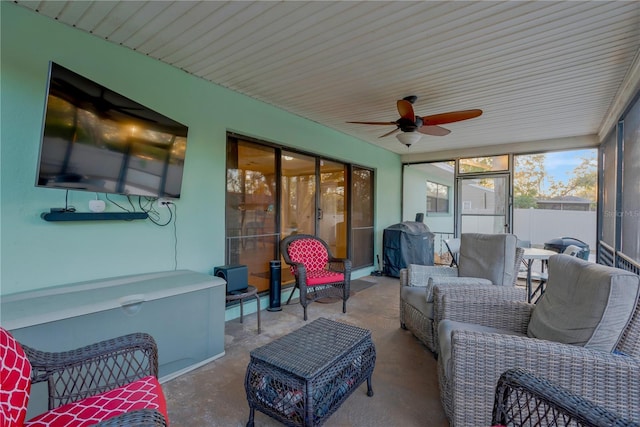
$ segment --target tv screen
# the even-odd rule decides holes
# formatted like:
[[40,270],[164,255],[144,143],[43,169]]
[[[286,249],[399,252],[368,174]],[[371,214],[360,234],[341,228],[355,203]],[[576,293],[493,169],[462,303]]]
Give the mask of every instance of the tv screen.
[[47,97],[37,176],[37,186],[94,192],[169,198],[180,197],[188,130],[186,126],[53,62],[50,65]]

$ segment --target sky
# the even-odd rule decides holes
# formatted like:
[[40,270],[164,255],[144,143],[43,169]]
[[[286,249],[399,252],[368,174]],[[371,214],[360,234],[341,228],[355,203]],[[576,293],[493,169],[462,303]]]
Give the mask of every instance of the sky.
[[584,157],[591,157],[595,158],[597,154],[597,149],[587,149],[585,150],[580,150],[557,152],[552,152],[546,153],[546,158],[545,167],[548,174],[552,176],[557,180],[562,180],[570,178],[572,170],[581,163]]
[[[572,171],[581,163],[583,158],[588,157],[596,158],[597,154],[597,149],[589,149],[554,152],[549,152],[545,153],[545,168],[547,175],[556,182],[565,182],[569,180],[572,174]],[[546,190],[548,186],[548,181],[546,181],[543,190]]]

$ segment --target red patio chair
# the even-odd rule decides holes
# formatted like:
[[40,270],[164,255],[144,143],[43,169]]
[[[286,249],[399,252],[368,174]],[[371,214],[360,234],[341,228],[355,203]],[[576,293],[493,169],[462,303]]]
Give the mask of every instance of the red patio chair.
[[346,313],[346,302],[349,297],[350,288],[351,260],[333,257],[326,242],[314,236],[305,234],[296,234],[284,238],[280,243],[280,249],[285,262],[289,265],[296,282],[287,302],[289,304],[296,288],[300,294],[300,303],[303,307],[305,322],[307,318],[307,304],[322,298],[333,297],[341,298],[343,302],[343,313]]
[[[132,334],[98,343],[75,350],[56,353],[39,351],[19,344],[8,331],[0,327],[0,427],[80,427],[97,425],[102,427],[113,426],[168,426],[168,421],[165,398],[158,380],[157,347],[152,337],[146,334]],[[25,422],[31,384],[47,380],[49,391],[49,410]]]

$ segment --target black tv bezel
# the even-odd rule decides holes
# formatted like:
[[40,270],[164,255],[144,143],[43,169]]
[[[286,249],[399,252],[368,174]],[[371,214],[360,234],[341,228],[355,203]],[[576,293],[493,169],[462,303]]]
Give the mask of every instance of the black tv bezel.
[[[42,120],[38,158],[36,167],[35,186],[39,188],[60,189],[65,190],[78,191],[158,198],[179,199],[181,195],[184,176],[184,162],[186,158],[186,148],[188,144],[188,126],[173,119],[112,89],[82,75],[71,69],[53,61],[49,61],[45,94],[45,102]],[[95,90],[101,92],[103,96],[114,100],[113,104],[123,102],[131,109],[139,109],[135,115],[145,116],[143,121],[138,119],[138,123],[145,123],[144,128],[176,135],[185,139],[185,155],[182,159],[177,193],[137,191],[118,191],[105,188],[85,188],[75,185],[70,181],[42,184],[43,148],[45,144],[45,139],[47,128],[47,114],[49,110],[49,104],[53,81],[56,72],[61,73],[69,73],[75,79]],[[88,102],[81,109],[93,112],[103,111],[99,107]],[[128,180],[118,184],[126,185]],[[153,125],[149,120],[157,122]]]

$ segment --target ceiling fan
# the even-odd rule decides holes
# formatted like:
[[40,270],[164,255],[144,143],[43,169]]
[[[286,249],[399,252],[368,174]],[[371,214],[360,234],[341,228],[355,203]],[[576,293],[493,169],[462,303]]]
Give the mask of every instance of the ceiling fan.
[[421,134],[425,134],[435,136],[444,136],[449,134],[451,131],[438,125],[461,121],[477,117],[482,114],[482,110],[476,109],[456,111],[426,116],[421,117],[414,114],[413,103],[417,100],[417,96],[409,96],[397,101],[397,108],[400,115],[399,119],[395,121],[384,122],[349,121],[348,123],[375,125],[395,125],[397,128],[380,136],[380,138],[388,136],[402,130],[402,133],[395,136],[407,147],[421,139]]

